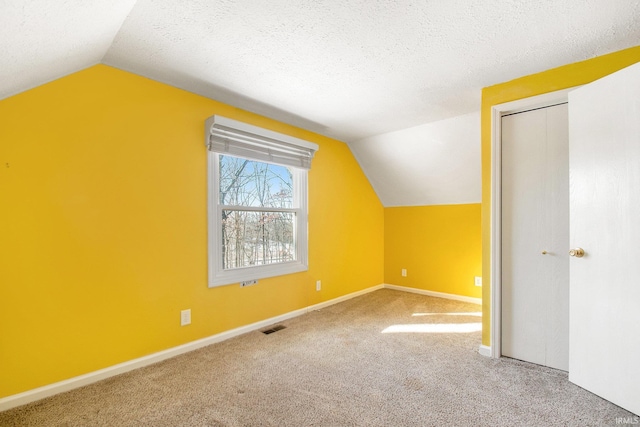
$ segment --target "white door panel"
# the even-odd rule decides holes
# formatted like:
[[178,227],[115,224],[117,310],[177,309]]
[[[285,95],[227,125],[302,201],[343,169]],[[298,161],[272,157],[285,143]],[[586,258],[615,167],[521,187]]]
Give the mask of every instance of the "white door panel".
[[502,117],[502,330],[501,351],[503,355],[564,370],[568,370],[568,259],[566,248],[569,242],[568,227],[568,156],[567,105],[563,104]]
[[550,252],[544,259],[547,264],[549,279],[546,316],[547,328],[545,357],[547,366],[563,370],[569,370],[569,257],[566,249],[569,242],[569,165],[568,105],[564,104],[547,109],[547,161],[545,170],[548,199],[545,214],[548,225],[548,245]]
[[570,172],[570,240],[572,247],[582,247],[587,254],[582,258],[572,258],[570,262],[570,335],[569,380],[636,414],[640,414],[640,63],[573,91],[569,94]]

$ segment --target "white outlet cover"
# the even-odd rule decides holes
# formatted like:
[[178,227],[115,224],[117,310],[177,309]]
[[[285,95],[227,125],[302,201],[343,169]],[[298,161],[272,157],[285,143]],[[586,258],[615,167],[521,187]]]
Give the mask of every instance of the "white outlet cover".
[[475,286],[482,286],[482,278],[483,277],[475,276],[474,281],[475,279]]
[[191,324],[191,310],[189,309],[185,310],[182,310],[181,313],[181,326],[183,326]]

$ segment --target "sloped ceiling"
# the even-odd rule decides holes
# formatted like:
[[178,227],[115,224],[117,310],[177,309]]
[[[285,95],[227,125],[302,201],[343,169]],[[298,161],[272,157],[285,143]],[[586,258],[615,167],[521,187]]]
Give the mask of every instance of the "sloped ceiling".
[[480,126],[480,112],[475,112],[414,127],[366,138],[350,143],[350,147],[375,190],[384,206],[415,206],[472,203],[479,203],[481,199]]
[[[465,0],[436,1],[386,0],[271,0],[0,0],[0,99],[98,63],[104,63],[345,141],[358,149],[357,158],[366,159],[367,146],[357,141],[479,111],[481,87],[637,45],[640,39],[640,0],[492,0],[472,2]],[[381,181],[375,171],[362,164],[372,181]],[[459,137],[440,137],[445,143],[456,144]],[[387,143],[401,149],[394,136]],[[385,144],[383,137],[377,137],[374,144]],[[447,164],[441,161],[433,164],[434,169]],[[417,204],[409,199],[397,203]]]
[[134,0],[0,0],[0,100],[7,97],[101,62],[104,56],[111,47],[113,40],[136,1]]

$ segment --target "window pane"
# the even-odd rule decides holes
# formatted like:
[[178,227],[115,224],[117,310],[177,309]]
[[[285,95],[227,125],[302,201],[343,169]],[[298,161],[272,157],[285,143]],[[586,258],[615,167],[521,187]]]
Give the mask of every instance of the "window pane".
[[293,208],[293,177],[292,172],[288,167],[223,155],[219,155],[219,162],[220,177],[219,182],[220,205],[263,207]]
[[295,213],[287,212],[255,212],[232,210],[222,210],[222,237],[223,269],[229,269],[272,264],[296,260],[296,253],[294,239],[294,233]]

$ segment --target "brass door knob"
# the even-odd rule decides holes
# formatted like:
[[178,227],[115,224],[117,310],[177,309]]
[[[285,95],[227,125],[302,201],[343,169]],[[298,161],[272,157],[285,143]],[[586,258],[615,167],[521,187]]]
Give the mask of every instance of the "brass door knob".
[[580,258],[584,256],[585,255],[585,251],[581,248],[570,249],[569,254],[570,256]]
[[544,250],[540,253],[543,255],[545,255],[549,253],[545,250]]

